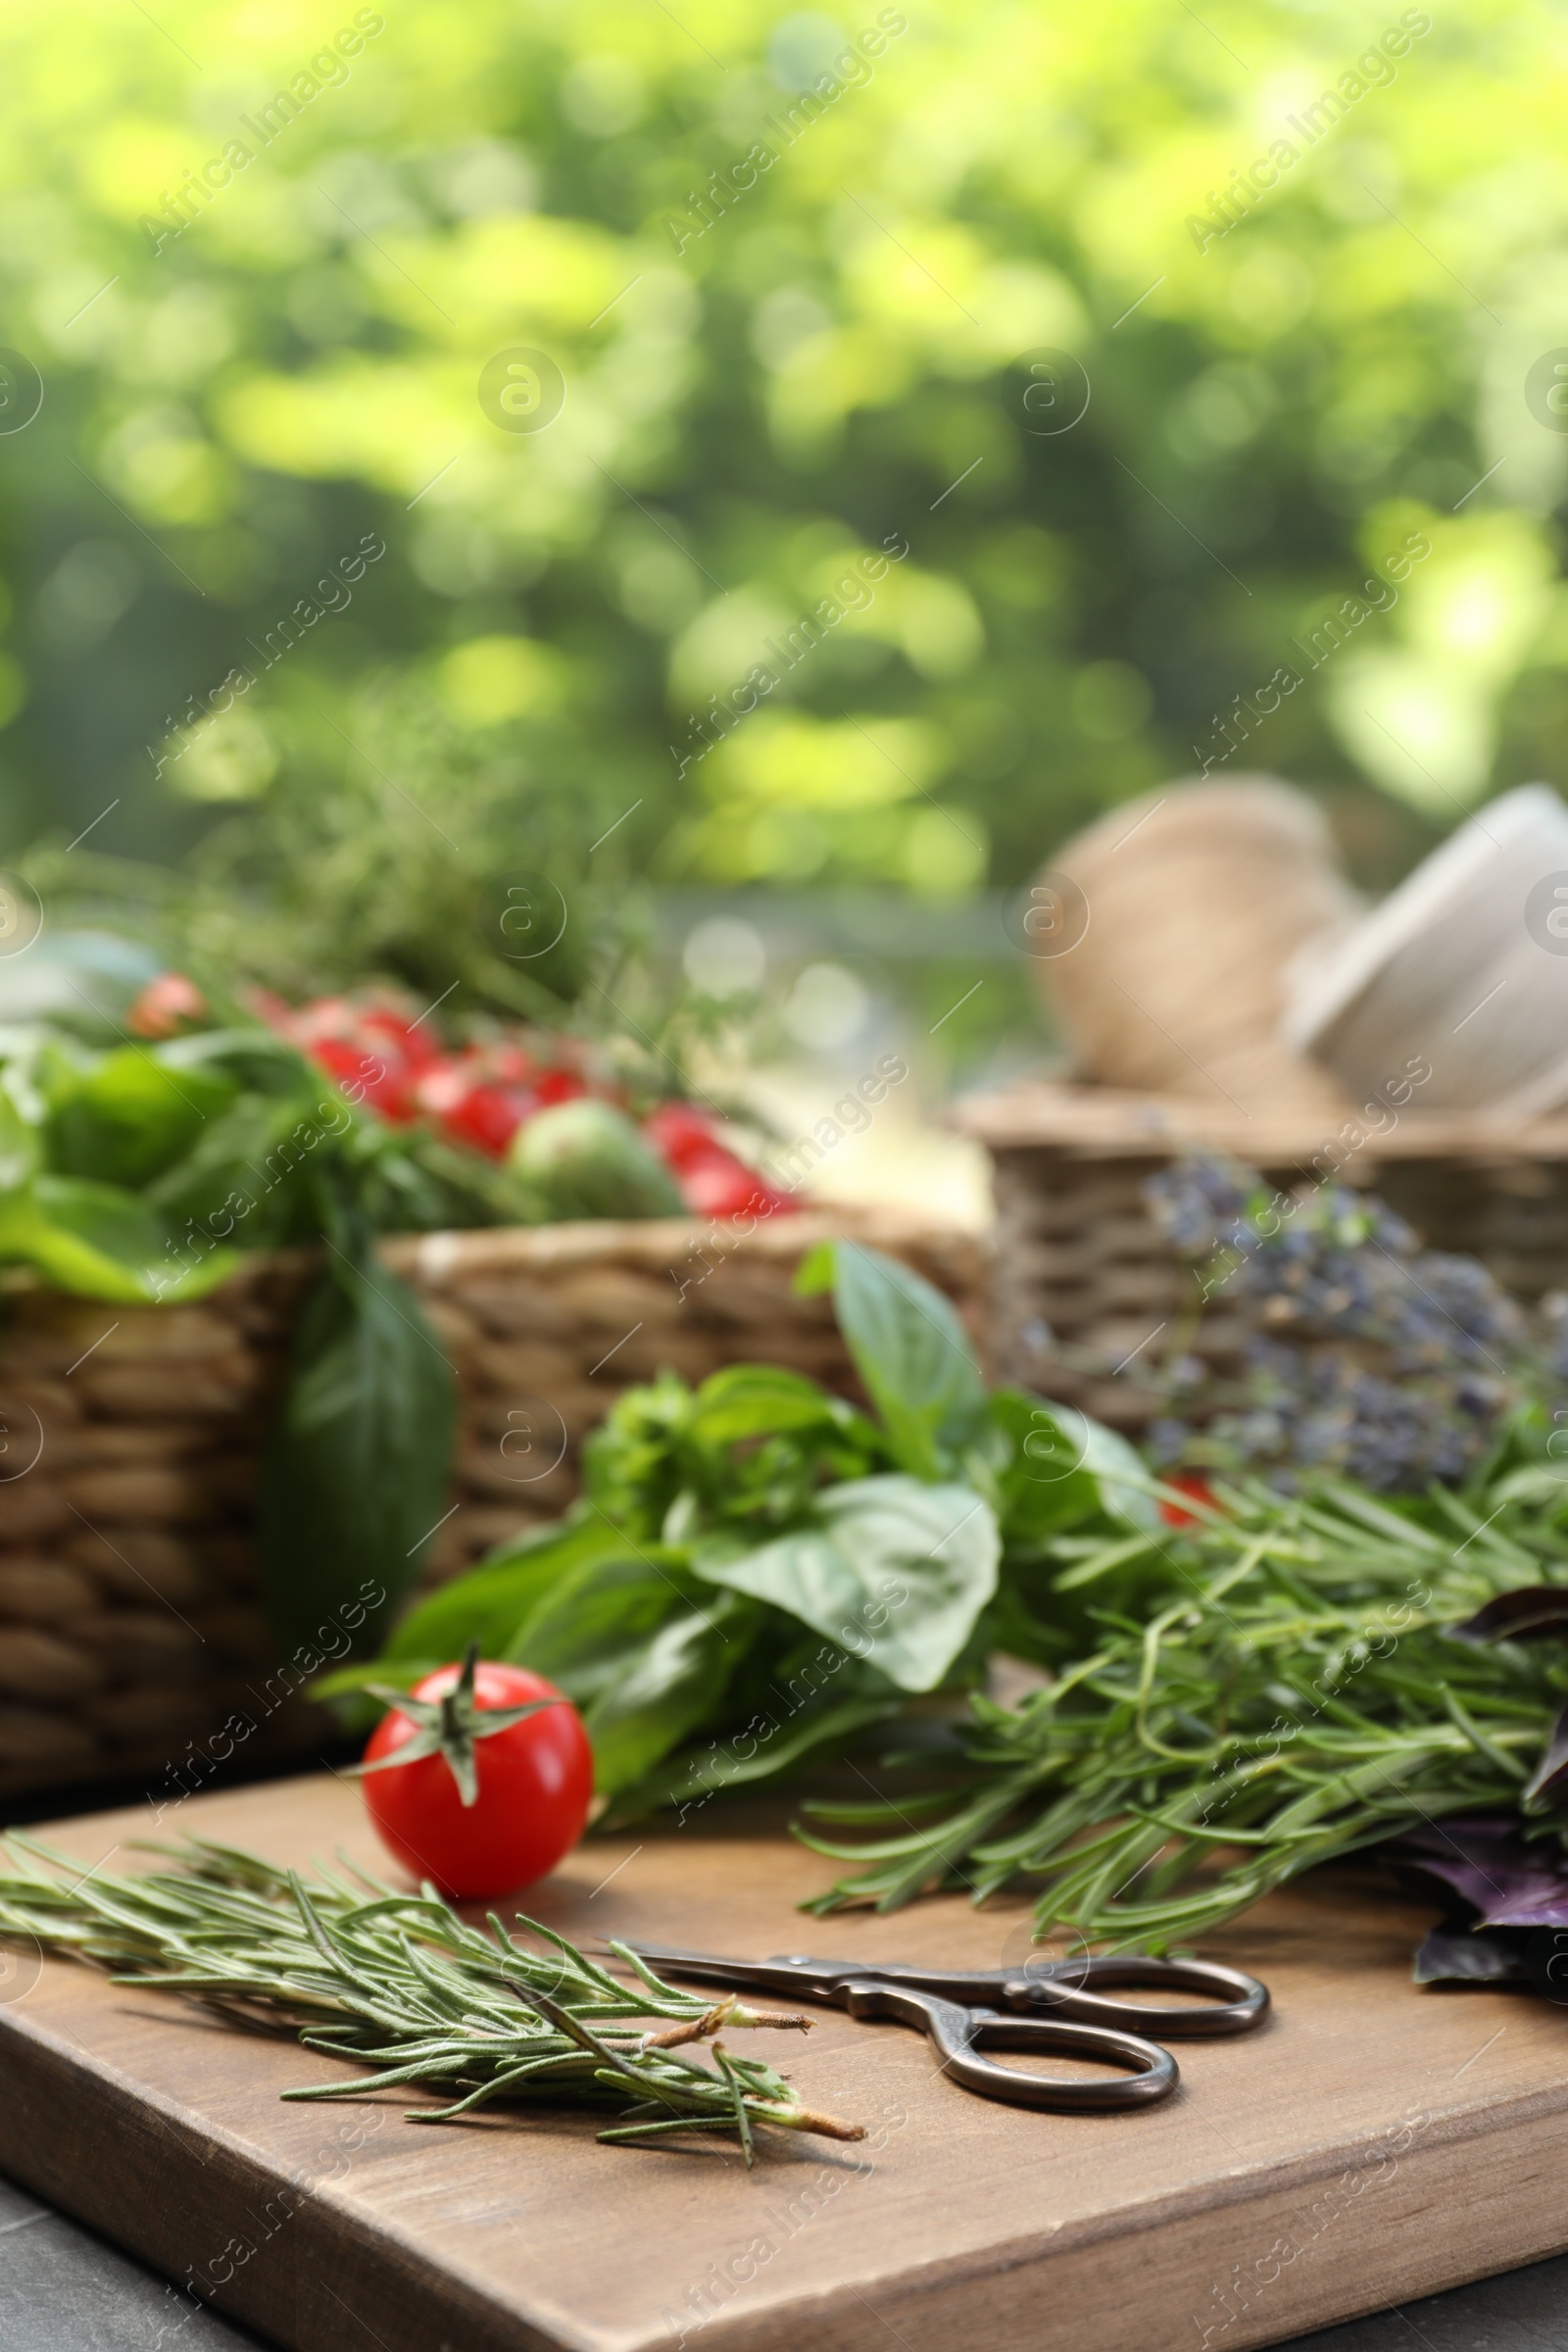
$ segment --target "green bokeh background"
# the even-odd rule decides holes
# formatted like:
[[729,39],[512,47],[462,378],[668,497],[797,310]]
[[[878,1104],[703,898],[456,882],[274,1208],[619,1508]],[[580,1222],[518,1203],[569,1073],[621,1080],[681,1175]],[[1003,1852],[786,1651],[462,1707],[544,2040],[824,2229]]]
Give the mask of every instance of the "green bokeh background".
[[[1213,715],[1256,689],[1413,528],[1433,553],[1218,772],[1263,766],[1323,794],[1357,875],[1384,885],[1493,790],[1562,770],[1568,744],[1568,615],[1557,519],[1568,441],[1525,380],[1568,335],[1568,182],[1562,17],[1517,0],[1457,0],[1385,71],[1355,70],[1400,10],[1129,0],[1074,11],[947,0],[791,14],[737,0],[390,1],[348,62],[323,50],[352,8],[59,0],[0,27],[11,132],[0,165],[1,339],[42,374],[42,412],[0,439],[0,554],[10,608],[0,689],[0,854],[37,856],[53,889],[104,882],[106,857],[200,873],[231,909],[229,951],[301,985],[384,964],[438,987],[498,875],[542,868],[604,916],[639,890],[902,890],[940,906],[1010,889],[1086,818],[1220,748]],[[727,740],[680,772],[692,720],[863,555],[895,537],[910,552]],[[298,116],[157,252],[144,220],[298,75]],[[1344,115],[1223,237],[1190,225],[1323,89],[1347,90]],[[565,402],[546,430],[504,431],[477,396],[486,363],[525,346],[560,368]],[[368,533],[387,551],[270,669],[255,651]],[[1069,430],[1035,431],[1029,358],[1065,352],[1088,376],[1089,408]],[[784,152],[746,189],[733,171],[763,136]],[[257,684],[220,715],[211,698],[243,662]]]

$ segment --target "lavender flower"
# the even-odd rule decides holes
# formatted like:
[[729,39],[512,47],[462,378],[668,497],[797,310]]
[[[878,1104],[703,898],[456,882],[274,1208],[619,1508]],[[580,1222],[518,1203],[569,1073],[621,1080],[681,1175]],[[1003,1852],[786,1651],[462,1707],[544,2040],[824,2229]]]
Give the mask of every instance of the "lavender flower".
[[[1165,1376],[1173,1412],[1150,1429],[1150,1447],[1162,1465],[1334,1468],[1377,1490],[1398,1492],[1462,1481],[1485,1457],[1530,1368],[1530,1335],[1521,1310],[1475,1258],[1422,1249],[1413,1230],[1379,1199],[1331,1183],[1295,1198],[1275,1193],[1255,1171],[1196,1157],[1159,1173],[1144,1188],[1151,1211],[1174,1250],[1198,1269],[1205,1300],[1241,1309],[1243,1320],[1256,1324],[1240,1381],[1195,1383],[1190,1351]],[[1568,1380],[1567,1296],[1547,1303],[1547,1374]]]

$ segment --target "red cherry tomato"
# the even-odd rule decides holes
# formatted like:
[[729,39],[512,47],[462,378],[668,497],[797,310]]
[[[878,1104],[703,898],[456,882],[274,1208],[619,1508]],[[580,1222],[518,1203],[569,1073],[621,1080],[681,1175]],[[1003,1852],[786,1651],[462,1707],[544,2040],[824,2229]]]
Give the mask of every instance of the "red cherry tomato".
[[416,1070],[429,1067],[441,1058],[440,1043],[425,1020],[412,1021],[387,1008],[373,1006],[361,1014],[359,1026],[362,1034],[373,1044],[380,1044],[407,1067]]
[[349,1094],[351,1102],[368,1103],[389,1121],[408,1124],[418,1114],[406,1068],[378,1038],[360,1041],[324,1035],[309,1043],[304,1050],[321,1070]]
[[526,1050],[514,1044],[502,1042],[490,1046],[484,1055],[488,1075],[495,1083],[511,1086],[531,1086],[537,1073],[537,1065],[533,1057]]
[[[526,1084],[502,1081],[496,1072],[501,1054],[471,1051],[432,1061],[418,1075],[414,1092],[420,1109],[438,1121],[447,1139],[497,1159],[504,1158],[517,1129],[538,1105],[537,1098]],[[521,1060],[522,1056],[506,1056],[511,1064]]]
[[673,1170],[682,1170],[690,1159],[700,1157],[719,1146],[716,1125],[706,1113],[685,1102],[670,1101],[660,1105],[643,1123],[643,1133]]
[[722,1143],[720,1124],[693,1104],[672,1101],[661,1104],[643,1123],[642,1131],[676,1176],[687,1207],[695,1214],[722,1218],[789,1213],[799,1206],[794,1197],[771,1185]]
[[583,1097],[590,1091],[587,1082],[575,1071],[564,1066],[556,1066],[540,1070],[534,1080],[539,1102],[545,1105],[552,1105]]
[[791,1212],[798,1205],[792,1196],[776,1191],[735,1155],[720,1148],[710,1146],[703,1153],[686,1156],[675,1173],[687,1206],[696,1215],[719,1218],[734,1218]]
[[443,1129],[450,1139],[498,1159],[504,1159],[515,1133],[539,1102],[529,1089],[481,1085],[469,1088],[443,1117]]
[[126,1027],[131,1034],[141,1038],[160,1040],[173,1037],[188,1027],[198,1025],[209,1017],[209,1007],[200,991],[186,975],[172,970],[161,973],[143,987],[126,1014]]
[[416,1099],[421,1110],[443,1120],[452,1113],[477,1082],[475,1074],[463,1058],[447,1056],[433,1062],[420,1072],[416,1084]]
[[[1217,1508],[1208,1479],[1200,1473],[1172,1473],[1163,1479],[1162,1484],[1212,1508]],[[1200,1524],[1200,1515],[1186,1510],[1171,1500],[1161,1499],[1158,1506],[1161,1519],[1167,1524],[1176,1527]]]
[[297,1007],[283,1006],[282,1026],[298,1043],[309,1044],[321,1035],[347,1036],[357,1021],[357,1013],[347,998],[323,997]]
[[[490,1737],[477,1739],[472,1746],[478,1785],[476,1802],[465,1807],[454,1773],[441,1753],[425,1754],[409,1765],[368,1773],[363,1783],[368,1808],[384,1844],[416,1879],[429,1878],[446,1894],[458,1900],[494,1898],[528,1886],[549,1872],[574,1845],[585,1828],[593,1788],[593,1758],[586,1734],[575,1708],[544,1678],[513,1665],[479,1662],[474,1675],[476,1711],[515,1707],[543,1697],[561,1700]],[[417,1737],[416,1723],[393,1707],[373,1732],[364,1753],[367,1764],[392,1753]],[[457,1687],[463,1670],[455,1663],[436,1670],[415,1687],[413,1697],[438,1701]]]

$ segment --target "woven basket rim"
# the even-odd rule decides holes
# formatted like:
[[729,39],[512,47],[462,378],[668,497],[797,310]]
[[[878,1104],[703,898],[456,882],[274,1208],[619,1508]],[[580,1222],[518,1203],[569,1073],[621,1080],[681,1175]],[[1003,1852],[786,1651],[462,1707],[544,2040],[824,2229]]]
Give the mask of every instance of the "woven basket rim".
[[1180,1097],[1149,1095],[1063,1081],[1026,1080],[999,1092],[964,1098],[950,1112],[951,1124],[995,1152],[1030,1148],[1129,1158],[1160,1157],[1187,1147],[1224,1152],[1254,1165],[1307,1162],[1330,1144],[1345,1142],[1345,1127],[1358,1127],[1366,1155],[1381,1159],[1459,1158],[1483,1161],[1508,1157],[1568,1161],[1568,1116],[1523,1120],[1489,1115],[1384,1107],[1391,1123],[1381,1133],[1350,1106],[1337,1128],[1320,1113],[1252,1115]]
[[[594,1264],[662,1272],[704,1245],[770,1262],[792,1258],[818,1241],[838,1237],[897,1247],[922,1244],[973,1252],[978,1267],[994,1248],[989,1233],[901,1205],[827,1202],[744,1227],[744,1221],[695,1217],[625,1220],[585,1220],[531,1227],[490,1227],[379,1235],[375,1252],[392,1270],[438,1286],[470,1274],[564,1270]],[[309,1272],[322,1259],[322,1245],[308,1244],[246,1252],[217,1291],[193,1299],[168,1302],[170,1307],[205,1307],[210,1298],[229,1296],[278,1273]],[[72,1297],[25,1266],[0,1267],[0,1298]]]
[[817,1241],[836,1237],[908,1244],[971,1245],[983,1254],[989,1250],[988,1236],[915,1210],[833,1203],[757,1222],[746,1230],[743,1221],[692,1217],[634,1220],[589,1220],[533,1227],[475,1228],[464,1231],[382,1237],[377,1251],[396,1271],[416,1271],[424,1279],[439,1283],[461,1273],[614,1263],[639,1270],[665,1269],[704,1240],[770,1260],[795,1257]]

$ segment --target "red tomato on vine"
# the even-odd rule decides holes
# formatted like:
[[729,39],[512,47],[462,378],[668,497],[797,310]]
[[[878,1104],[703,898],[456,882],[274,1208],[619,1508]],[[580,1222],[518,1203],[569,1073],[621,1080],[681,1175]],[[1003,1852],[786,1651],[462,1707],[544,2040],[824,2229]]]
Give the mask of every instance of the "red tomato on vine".
[[444,1894],[459,1900],[493,1898],[527,1886],[548,1873],[577,1841],[585,1827],[593,1789],[593,1756],[581,1720],[569,1700],[544,1678],[513,1665],[479,1662],[474,1644],[460,1665],[446,1665],[423,1678],[409,1694],[371,1685],[391,1705],[368,1740],[361,1766],[368,1808],[384,1844],[416,1879],[430,1879]]

